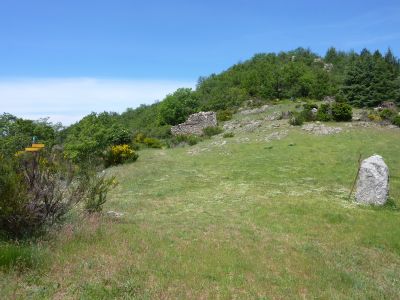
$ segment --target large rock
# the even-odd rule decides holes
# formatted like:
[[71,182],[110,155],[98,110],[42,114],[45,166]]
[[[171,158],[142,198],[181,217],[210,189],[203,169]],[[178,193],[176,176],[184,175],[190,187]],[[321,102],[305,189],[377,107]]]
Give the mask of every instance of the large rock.
[[217,126],[217,120],[215,112],[209,111],[211,112],[200,112],[189,116],[186,122],[182,123],[171,128],[171,133],[174,135],[191,135],[189,134],[198,135],[203,135],[203,129],[207,127],[212,127]]
[[389,170],[383,159],[380,155],[376,155],[376,154],[362,161],[361,165],[358,179],[357,184],[356,197],[356,201],[359,203],[365,204],[382,205],[386,203],[388,197],[389,189]]

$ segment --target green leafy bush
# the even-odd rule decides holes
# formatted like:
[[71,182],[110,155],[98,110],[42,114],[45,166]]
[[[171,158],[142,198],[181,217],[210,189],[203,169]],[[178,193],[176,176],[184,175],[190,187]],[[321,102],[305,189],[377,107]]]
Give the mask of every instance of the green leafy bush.
[[379,114],[382,119],[392,121],[395,116],[396,118],[397,113],[393,110],[389,109],[385,108],[387,109],[383,109]]
[[108,192],[117,185],[115,177],[111,177],[107,178],[104,174],[100,175],[93,175],[87,178],[87,185],[88,189],[86,194],[84,208],[89,213],[101,212],[106,201]]
[[229,138],[234,137],[234,133],[232,132],[226,132],[228,133],[224,133],[223,136],[225,138]]
[[370,121],[377,122],[381,122],[382,120],[381,116],[378,114],[374,112],[372,112],[368,114],[368,118]]
[[217,112],[217,119],[219,122],[231,120],[233,115],[233,111],[228,109],[224,110],[221,110]]
[[145,139],[144,137],[143,144],[150,148],[162,148],[162,143],[159,139],[147,137]]
[[352,108],[349,104],[345,103],[334,103],[332,106],[332,116],[335,121],[351,121],[352,119]]
[[204,127],[203,132],[204,136],[210,137],[218,134],[222,132],[223,132],[222,128],[221,128],[217,126],[210,126],[205,128]]
[[292,115],[289,120],[290,125],[296,126],[300,126],[305,122],[304,117],[301,113],[295,112],[293,112]]
[[329,104],[321,104],[317,112],[316,116],[316,120],[326,122],[331,121],[333,118],[331,112],[331,108]]
[[396,115],[398,116],[394,117],[392,123],[397,126],[400,127],[400,115]]
[[108,151],[107,150],[105,155],[104,160],[105,167],[110,167],[108,166],[116,165],[128,162],[133,162],[137,160],[138,156],[138,155],[129,145],[125,144],[123,145],[118,145],[112,146]]

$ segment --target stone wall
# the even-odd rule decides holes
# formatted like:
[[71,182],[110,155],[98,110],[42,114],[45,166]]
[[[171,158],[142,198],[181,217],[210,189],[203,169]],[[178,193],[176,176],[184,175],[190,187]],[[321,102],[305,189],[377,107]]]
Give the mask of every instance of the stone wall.
[[171,133],[174,135],[191,135],[189,134],[198,135],[203,135],[203,129],[207,127],[212,127],[217,126],[217,120],[215,112],[209,111],[211,112],[200,112],[189,116],[186,122],[182,123],[171,128]]

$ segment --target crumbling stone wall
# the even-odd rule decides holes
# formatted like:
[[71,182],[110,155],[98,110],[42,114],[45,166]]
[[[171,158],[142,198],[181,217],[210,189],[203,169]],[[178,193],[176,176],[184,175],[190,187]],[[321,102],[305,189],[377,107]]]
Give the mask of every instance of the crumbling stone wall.
[[174,135],[191,135],[189,134],[198,135],[202,135],[204,128],[213,126],[217,126],[217,120],[215,112],[209,111],[211,112],[201,112],[193,114],[189,116],[186,122],[176,125],[171,128],[171,133]]

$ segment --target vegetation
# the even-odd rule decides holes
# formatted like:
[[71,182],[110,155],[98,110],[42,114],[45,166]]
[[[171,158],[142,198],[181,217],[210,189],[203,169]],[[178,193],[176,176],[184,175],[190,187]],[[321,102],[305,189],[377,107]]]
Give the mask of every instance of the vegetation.
[[[289,52],[259,54],[220,73],[200,78],[195,90],[182,88],[167,96],[163,101],[128,110],[121,114],[111,112],[93,113],[67,128],[42,120],[24,120],[6,113],[0,116],[0,288],[5,298],[94,298],[284,298],[288,295],[298,298],[395,298],[399,293],[400,256],[398,223],[400,199],[398,130],[373,124],[368,130],[352,126],[333,136],[313,136],[268,113],[281,115],[297,126],[309,121],[351,121],[354,107],[363,108],[364,117],[379,122],[400,125],[397,107],[372,109],[387,100],[400,104],[400,63],[390,50],[384,55],[367,51],[345,53],[331,47],[323,58],[306,49],[300,48]],[[382,208],[357,207],[348,198],[348,188],[353,180],[360,148],[364,157],[374,153],[382,154],[391,171],[389,204]],[[278,123],[264,128],[250,129],[245,126],[233,127],[231,132],[220,135],[221,127],[205,127],[203,137],[186,135],[171,136],[170,127],[184,121],[192,112],[216,110],[218,121],[248,122],[271,120]],[[258,107],[267,104],[275,104],[269,111],[251,115],[233,115],[240,106]],[[46,150],[37,154],[22,152],[34,139],[46,144]],[[112,219],[100,213],[104,208],[124,211],[123,219]],[[335,97],[335,103],[321,103],[325,96]],[[125,163],[137,161],[139,149],[141,158],[133,166]],[[192,145],[190,150],[179,146]],[[111,168],[100,173],[103,166]]]
[[336,103],[332,105],[332,116],[333,120],[340,122],[341,121],[351,121],[352,117],[352,108],[349,104],[345,103]]
[[89,213],[97,213],[102,211],[103,206],[106,202],[108,192],[117,185],[115,177],[108,177],[103,174],[99,176],[95,174],[87,177],[85,181],[87,190],[85,197],[85,210]]
[[223,132],[223,129],[217,126],[210,126],[205,128],[204,127],[203,132],[204,136],[209,137],[219,134]]
[[107,167],[124,163],[137,161],[138,155],[129,145],[125,144],[123,145],[119,145],[111,146],[111,147],[106,153],[104,158],[105,166],[106,167]]
[[44,155],[40,155],[29,153],[20,153],[16,159],[7,159],[3,157],[0,161],[0,231],[11,237],[15,237],[19,238],[34,235],[46,228],[61,221],[61,220],[70,209],[84,197],[86,189],[85,185],[79,179],[71,166],[67,164],[64,160],[56,156]]
[[[19,260],[34,266],[23,271],[13,265],[0,270],[0,288],[3,298],[41,299],[62,298],[105,299],[201,298],[240,299],[258,298],[275,299],[289,298],[364,299],[396,299],[400,292],[399,280],[400,268],[399,227],[400,187],[399,130],[385,127],[358,128],[354,126],[335,135],[319,136],[305,133],[297,128],[282,128],[261,132],[261,137],[277,130],[290,130],[285,138],[266,142],[260,139],[260,132],[247,132],[235,131],[235,138],[227,140],[223,147],[214,144],[218,137],[203,140],[191,148],[157,149],[143,149],[137,162],[107,169],[107,174],[116,176],[119,185],[109,192],[109,198],[103,209],[124,212],[122,220],[114,220],[94,213],[79,222],[72,220],[63,227],[61,233],[47,240],[42,240],[36,248],[23,244],[20,254],[6,250],[9,264]],[[391,204],[381,208],[356,206],[348,198],[348,194],[357,169],[360,149],[364,158],[375,153],[382,154],[391,171],[390,190]],[[44,267],[35,268],[42,261],[37,252],[46,254]],[[291,110],[285,106],[280,109]]]

